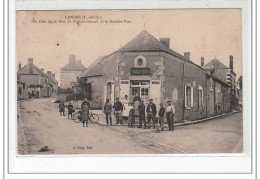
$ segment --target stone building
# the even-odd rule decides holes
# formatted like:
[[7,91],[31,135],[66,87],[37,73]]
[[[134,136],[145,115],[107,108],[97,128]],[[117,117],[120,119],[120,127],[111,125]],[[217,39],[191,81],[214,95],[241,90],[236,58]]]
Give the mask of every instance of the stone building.
[[44,69],[40,69],[40,68],[33,64],[33,58],[28,58],[28,63],[23,67],[22,68],[20,63],[19,65],[19,69],[17,73],[17,77],[18,77],[20,83],[25,83],[27,86],[30,97],[38,98],[45,97],[52,97],[56,95],[57,93],[58,87],[58,83],[55,79],[55,74],[52,74],[49,70],[46,75],[44,72]]
[[213,67],[214,69],[214,73],[213,71],[212,75],[217,78],[224,83],[228,84],[229,88],[228,92],[230,101],[229,102],[230,108],[228,109],[234,110],[237,104],[236,99],[237,86],[236,81],[236,74],[233,70],[233,57],[232,54],[229,58],[229,63],[230,63],[229,67],[225,66],[225,65],[215,58],[202,67],[205,69],[206,68]]
[[82,64],[81,65],[81,60],[77,60],[75,59],[75,55],[70,55],[69,58],[69,63],[60,69],[60,86],[63,88],[70,88],[72,87],[72,83],[77,82],[78,77],[82,76],[85,72],[86,71],[86,67]]
[[[87,98],[93,106],[101,108],[107,98],[113,103],[117,96],[122,100],[125,95],[129,96],[130,102],[138,94],[147,106],[149,99],[153,99],[159,111],[159,104],[163,102],[165,107],[167,100],[172,100],[176,110],[175,121],[190,120],[194,120],[230,111],[229,110],[229,97],[228,93],[229,85],[213,73],[215,69],[204,67],[204,58],[202,66],[193,63],[190,57],[190,53],[186,52],[182,55],[170,49],[170,38],[161,38],[158,40],[145,30],[128,43],[118,50],[106,56],[98,58],[87,70],[85,74],[78,80],[81,85],[83,97]],[[212,103],[212,110],[210,107]]]

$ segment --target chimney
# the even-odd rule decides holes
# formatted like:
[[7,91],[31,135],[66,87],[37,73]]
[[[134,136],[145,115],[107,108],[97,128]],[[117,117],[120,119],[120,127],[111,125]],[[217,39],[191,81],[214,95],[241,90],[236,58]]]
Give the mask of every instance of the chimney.
[[184,52],[184,57],[186,60],[190,60],[190,52]]
[[201,67],[205,66],[204,65],[204,57],[201,57]]
[[231,55],[229,56],[230,62],[230,69],[233,70],[233,56]]
[[51,71],[47,71],[47,75],[50,77],[52,77],[52,72]]
[[19,70],[21,70],[21,60],[19,63]]
[[42,68],[41,69],[44,73],[44,68]]
[[170,48],[170,38],[160,38],[160,42],[167,47]]
[[33,58],[28,58],[29,70],[29,74],[32,74],[33,72]]
[[75,55],[69,55],[69,66],[75,66]]
[[55,74],[53,72],[52,77],[54,80],[55,78]]

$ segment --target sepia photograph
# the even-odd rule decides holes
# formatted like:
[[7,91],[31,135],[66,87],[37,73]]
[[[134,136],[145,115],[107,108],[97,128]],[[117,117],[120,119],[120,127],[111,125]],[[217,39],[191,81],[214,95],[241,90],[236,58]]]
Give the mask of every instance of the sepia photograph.
[[242,59],[242,12],[240,8],[204,9],[102,10],[22,10],[16,11],[16,29],[17,125],[17,155],[57,155],[80,154],[228,154],[243,153],[243,74],[242,61],[247,59]]

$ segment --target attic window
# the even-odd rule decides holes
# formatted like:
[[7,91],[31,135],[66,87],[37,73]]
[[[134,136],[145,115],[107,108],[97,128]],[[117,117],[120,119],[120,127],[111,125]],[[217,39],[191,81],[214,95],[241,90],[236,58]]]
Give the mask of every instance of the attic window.
[[137,68],[144,68],[146,65],[146,58],[143,56],[137,56],[134,60],[134,66]]

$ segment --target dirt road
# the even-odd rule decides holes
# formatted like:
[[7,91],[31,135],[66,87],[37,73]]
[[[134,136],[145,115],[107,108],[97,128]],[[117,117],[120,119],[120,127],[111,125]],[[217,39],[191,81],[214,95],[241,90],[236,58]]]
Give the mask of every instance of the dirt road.
[[[89,128],[83,128],[81,124],[67,119],[67,116],[60,116],[58,111],[57,104],[52,103],[52,99],[35,99],[29,101],[19,102],[21,113],[18,120],[18,142],[20,154],[133,154],[172,153],[221,153],[242,152],[243,148],[242,135],[242,113],[238,113],[222,119],[210,121],[194,125],[179,127],[173,132],[166,131],[159,133],[155,133],[154,129],[146,129],[128,128],[125,126],[100,126],[96,124],[89,124]],[[43,146],[47,146],[51,150],[44,152],[38,152]]]

